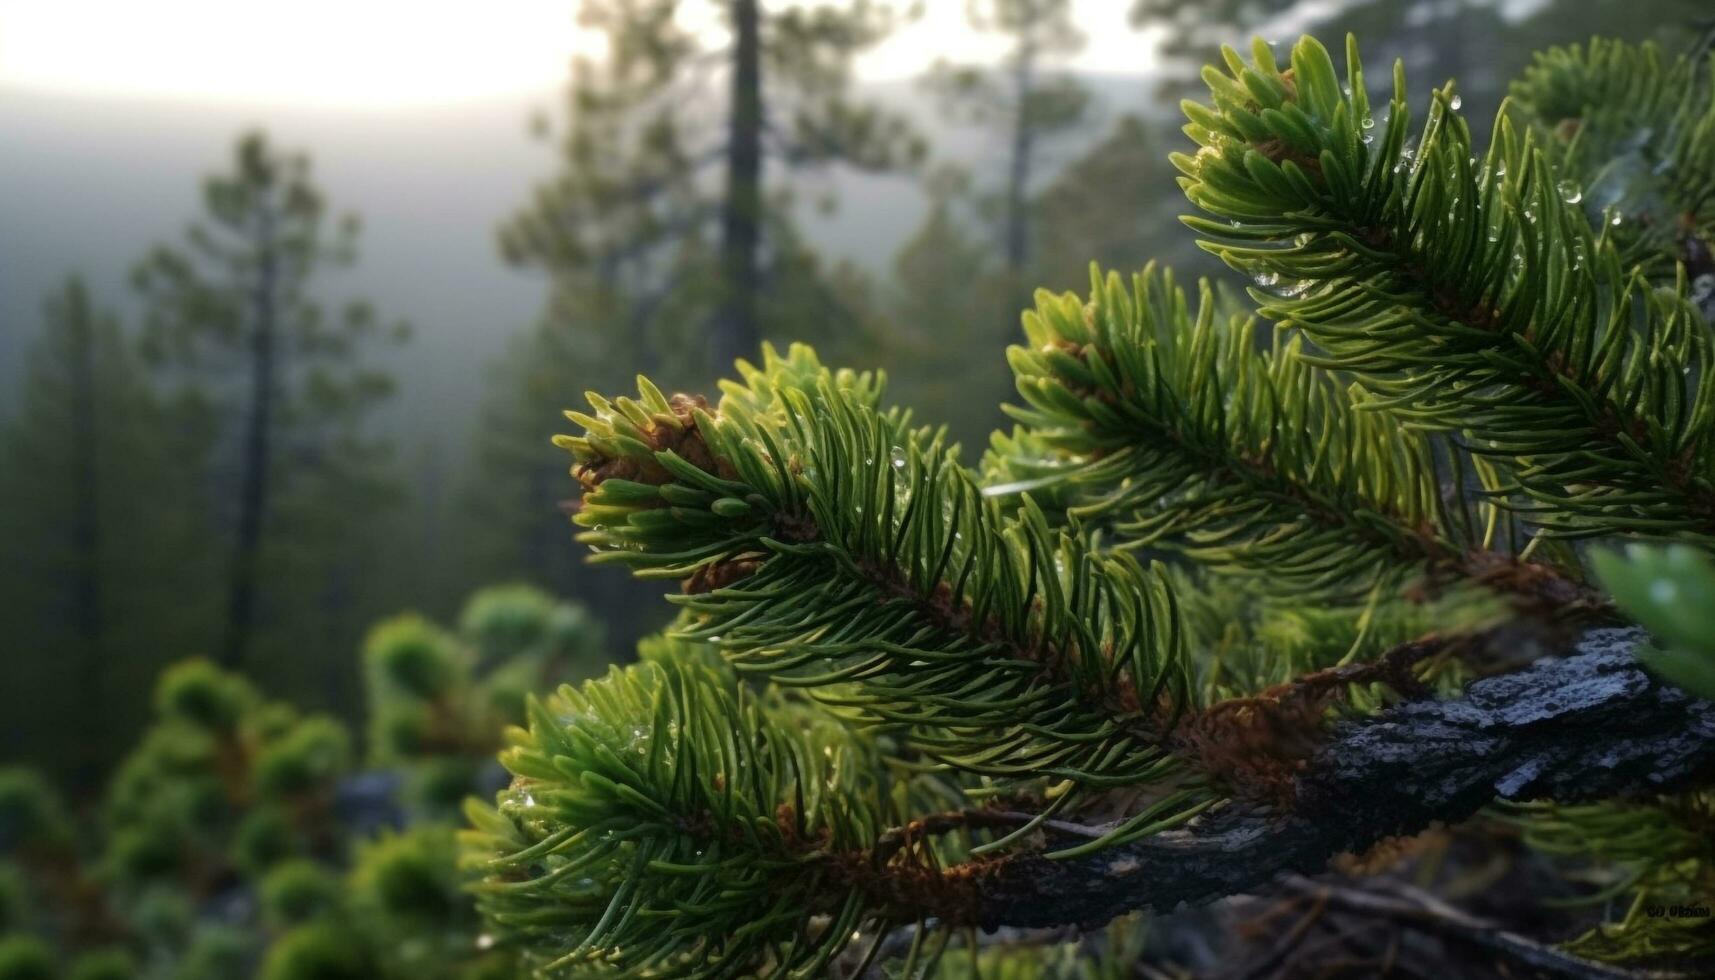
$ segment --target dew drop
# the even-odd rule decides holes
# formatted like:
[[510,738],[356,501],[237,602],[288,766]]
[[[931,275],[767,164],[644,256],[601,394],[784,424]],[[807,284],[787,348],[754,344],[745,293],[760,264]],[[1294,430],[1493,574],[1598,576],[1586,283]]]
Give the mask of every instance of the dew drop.
[[1462,96],[1455,94],[1451,99],[1449,103],[1450,108],[1456,111],[1462,108],[1463,101]]
[[1562,200],[1569,204],[1577,204],[1583,199],[1582,189],[1574,182],[1570,180],[1564,180],[1559,183],[1558,188]]
[[890,452],[890,459],[892,464],[895,469],[903,469],[907,463],[907,455],[905,451],[902,447],[894,446]]
[[1366,130],[1372,129],[1375,125],[1375,121],[1373,117],[1366,117],[1362,120],[1361,127]]

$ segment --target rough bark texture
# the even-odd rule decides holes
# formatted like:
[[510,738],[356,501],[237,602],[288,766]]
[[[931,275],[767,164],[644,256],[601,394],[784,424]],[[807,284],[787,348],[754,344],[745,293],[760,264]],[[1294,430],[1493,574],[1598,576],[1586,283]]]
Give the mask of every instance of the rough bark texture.
[[1236,804],[1211,812],[1183,828],[1082,859],[1057,861],[1026,854],[970,868],[978,906],[973,919],[984,927],[1094,925],[1131,910],[1165,911],[1253,889],[1287,872],[1316,873],[1338,854],[1365,850],[1383,838],[1419,832],[1435,821],[1461,821],[1495,800],[1551,799],[1568,802],[1676,789],[1715,774],[1715,704],[1696,699],[1644,673],[1630,653],[1646,636],[1631,628],[1595,630],[1585,635],[1573,657],[1541,661],[1519,672],[1474,682],[1458,700],[1410,702],[1337,730],[1300,781],[1294,812],[1284,815]]

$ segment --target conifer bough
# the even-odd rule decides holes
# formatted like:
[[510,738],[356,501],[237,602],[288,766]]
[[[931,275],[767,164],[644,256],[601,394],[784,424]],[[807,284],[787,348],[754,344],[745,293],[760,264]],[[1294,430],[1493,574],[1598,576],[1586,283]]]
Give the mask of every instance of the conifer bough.
[[[1579,840],[1591,860],[1607,852],[1615,796],[1667,822],[1708,810],[1715,708],[1670,683],[1697,671],[1645,672],[1663,661],[1588,579],[1576,538],[1672,539],[1705,553],[1715,532],[1709,336],[1677,273],[1663,285],[1578,207],[1554,156],[1503,116],[1480,163],[1450,87],[1434,94],[1427,127],[1412,137],[1400,71],[1386,118],[1373,119],[1354,45],[1343,85],[1323,47],[1306,37],[1283,71],[1265,44],[1206,73],[1212,104],[1185,104],[1198,153],[1175,157],[1207,247],[1258,282],[1252,295],[1278,340],[1260,353],[1254,318],[1221,314],[1207,285],[1197,308],[1153,267],[1126,284],[1096,272],[1090,298],[1041,294],[1010,357],[1024,404],[975,472],[939,432],[884,404],[881,375],[828,370],[803,346],[740,365],[716,405],[639,380],[636,398],[592,395],[565,447],[583,492],[574,517],[597,560],[677,583],[678,620],[628,668],[535,702],[501,758],[516,778],[493,807],[472,806],[464,850],[487,922],[545,976],[696,977],[863,975],[909,926],[904,975],[926,976],[960,929],[1078,924],[1229,895],[1501,801],[1519,801],[1527,840]],[[1653,930],[1626,917],[1578,941],[1595,956],[1715,956],[1715,930]],[[1615,892],[1636,903],[1685,868],[1715,888],[1715,855],[1634,848]]]
[[1092,783],[1141,781],[1171,763],[1155,745],[1167,724],[1157,705],[1180,703],[1186,683],[1174,608],[1162,576],[1127,558],[1097,556],[1074,534],[1051,530],[1038,510],[1005,516],[944,445],[941,434],[911,429],[907,416],[874,408],[881,386],[878,377],[831,375],[799,347],[788,361],[769,353],[763,369],[746,367],[748,386],[731,385],[717,412],[681,395],[670,400],[640,378],[641,400],[591,397],[596,416],[573,414],[587,434],[565,440],[587,491],[576,519],[600,560],[627,561],[649,577],[685,578],[685,594],[673,598],[695,622],[682,635],[716,644],[742,670],[766,672],[783,684],[805,687],[871,721],[906,727],[913,745],[931,758],[995,777],[1058,776]]
[[1715,536],[1715,386],[1697,384],[1710,368],[1709,334],[1683,290],[1657,288],[1638,270],[1625,268],[1607,231],[1595,232],[1575,201],[1579,192],[1555,172],[1533,130],[1520,134],[1504,111],[1480,162],[1450,86],[1435,93],[1424,129],[1413,137],[1400,67],[1385,120],[1373,117],[1355,44],[1349,42],[1344,85],[1324,47],[1308,38],[1293,47],[1291,67],[1283,71],[1260,41],[1249,65],[1229,50],[1226,71],[1205,69],[1213,105],[1185,102],[1188,135],[1203,147],[1194,155],[1174,154],[1188,199],[1213,217],[1185,219],[1212,252],[1259,282],[1253,293],[1262,315],[1304,333],[1320,350],[1311,363],[1353,374],[1387,409],[1414,425],[1459,433],[1474,454],[1504,462],[1533,522],[1565,536],[1628,533]]

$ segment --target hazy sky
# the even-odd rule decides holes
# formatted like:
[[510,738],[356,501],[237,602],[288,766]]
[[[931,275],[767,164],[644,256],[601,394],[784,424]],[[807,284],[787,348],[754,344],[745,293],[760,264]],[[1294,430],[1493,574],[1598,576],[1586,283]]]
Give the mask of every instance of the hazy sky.
[[[435,103],[541,90],[564,80],[568,56],[595,43],[574,27],[574,0],[47,0],[0,0],[0,85],[55,91],[307,105],[369,107]],[[923,17],[864,57],[859,72],[870,80],[916,76],[939,56],[963,61],[992,58],[1005,48],[1004,39],[976,35],[964,25],[964,0],[927,0]],[[1077,0],[1077,17],[1092,33],[1087,47],[1074,63],[1088,70],[1126,72],[1144,69],[1152,45],[1125,25],[1128,0]],[[684,4],[691,26],[717,29],[707,1]]]

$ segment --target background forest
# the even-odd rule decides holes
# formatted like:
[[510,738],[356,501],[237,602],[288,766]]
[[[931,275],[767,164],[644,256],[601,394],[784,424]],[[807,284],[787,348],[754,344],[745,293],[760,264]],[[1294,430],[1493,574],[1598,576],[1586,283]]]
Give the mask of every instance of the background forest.
[[[996,426],[1011,383],[1003,356],[1033,287],[1078,288],[1091,261],[1127,270],[1154,256],[1189,277],[1206,263],[1176,225],[1184,206],[1166,155],[1184,147],[1176,105],[1223,40],[1357,32],[1374,64],[1402,57],[1416,80],[1457,78],[1468,115],[1486,120],[1533,50],[1600,34],[1689,48],[1710,14],[1696,0],[1139,0],[1129,3],[1011,0],[928,4],[567,0],[586,47],[567,51],[563,89],[377,107],[91,93],[0,74],[0,742],[5,762],[38,765],[77,798],[97,788],[157,710],[141,695],[169,663],[206,655],[280,700],[362,725],[366,697],[360,649],[373,622],[408,609],[449,623],[480,585],[519,582],[595,611],[619,660],[664,614],[651,588],[586,570],[559,505],[572,489],[549,439],[584,390],[625,388],[635,372],[692,391],[764,340],[811,340],[830,363],[886,366],[897,398],[971,443]],[[936,44],[948,25],[970,44]]]

